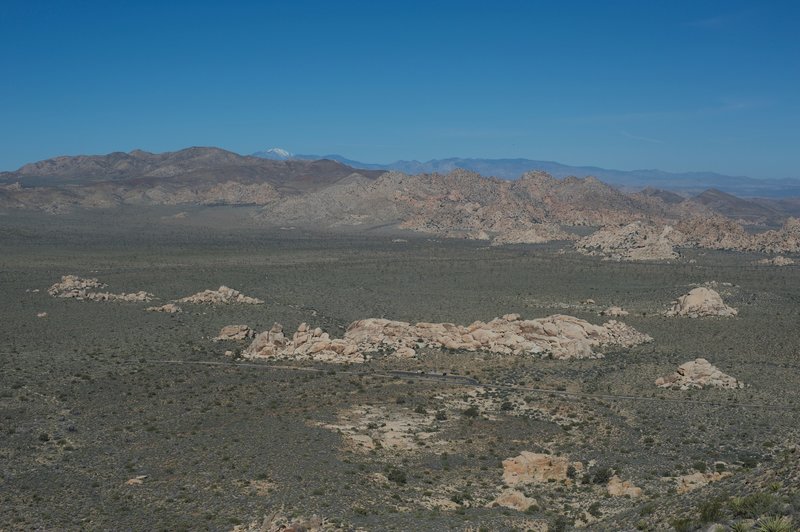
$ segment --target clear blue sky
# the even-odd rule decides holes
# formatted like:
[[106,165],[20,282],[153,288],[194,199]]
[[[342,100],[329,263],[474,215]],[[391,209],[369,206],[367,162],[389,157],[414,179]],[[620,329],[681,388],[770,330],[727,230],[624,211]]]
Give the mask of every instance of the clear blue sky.
[[367,162],[448,157],[524,157],[624,169],[707,170],[757,177],[800,177],[800,1],[534,1],[348,2],[344,1],[220,2],[42,2],[3,0],[0,13],[0,169],[13,169],[24,163],[61,154],[90,154],[132,150],[167,151],[195,145],[218,146],[244,154],[276,145],[297,153],[337,153]]

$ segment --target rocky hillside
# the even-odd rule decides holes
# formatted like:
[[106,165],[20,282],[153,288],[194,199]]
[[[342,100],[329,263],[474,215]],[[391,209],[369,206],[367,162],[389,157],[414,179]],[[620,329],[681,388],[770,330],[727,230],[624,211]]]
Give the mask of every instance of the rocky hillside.
[[101,156],[59,157],[26,165],[16,171],[0,173],[0,207],[39,209],[55,213],[74,208],[107,208],[123,204],[199,204],[264,205],[279,198],[318,190],[355,174],[366,179],[374,179],[382,172],[358,171],[334,161],[275,161],[243,156],[216,148],[190,148],[181,151],[154,154],[137,150],[129,153],[119,152]]
[[[263,207],[256,217],[267,226],[293,225],[316,230],[349,227],[359,229],[388,226],[444,237],[486,240],[495,245],[577,240],[580,226],[600,228],[575,244],[579,251],[618,260],[670,260],[679,258],[681,246],[780,253],[798,251],[797,222],[768,205],[711,190],[691,199],[653,188],[629,194],[591,177],[558,179],[544,172],[528,172],[516,181],[488,178],[467,170],[416,175],[355,169],[334,161],[276,160],[242,156],[215,148],[191,148],[177,152],[154,154],[138,151],[97,156],[61,157],[24,166],[17,171],[0,174],[0,208],[26,208],[58,213],[77,208],[112,208],[119,205],[255,205]],[[763,226],[759,232],[745,231],[743,223]]]

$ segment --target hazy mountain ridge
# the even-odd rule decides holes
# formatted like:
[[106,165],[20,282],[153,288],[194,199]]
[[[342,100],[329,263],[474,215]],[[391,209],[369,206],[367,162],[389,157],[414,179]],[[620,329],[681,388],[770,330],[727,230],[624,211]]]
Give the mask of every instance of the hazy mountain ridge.
[[[412,160],[401,160],[386,164],[365,163],[334,154],[323,155],[290,155],[291,158],[303,160],[330,159],[355,168],[374,170],[393,170],[409,174],[426,173],[447,173],[457,169],[470,170],[486,176],[491,176],[507,179],[517,179],[526,172],[543,171],[557,178],[572,176],[593,176],[607,183],[628,189],[637,190],[651,187],[693,195],[712,188],[742,197],[758,197],[777,198],[800,196],[800,179],[759,179],[743,176],[733,176],[710,172],[668,172],[655,169],[619,170],[588,166],[573,166],[551,161],[511,158],[492,159],[482,158],[455,158],[435,159],[423,162]],[[253,156],[261,156],[264,152],[256,152]]]

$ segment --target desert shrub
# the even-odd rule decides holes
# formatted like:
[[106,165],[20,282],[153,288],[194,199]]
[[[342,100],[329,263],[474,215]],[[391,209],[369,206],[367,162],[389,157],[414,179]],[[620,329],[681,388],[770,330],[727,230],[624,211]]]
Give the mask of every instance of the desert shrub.
[[761,492],[742,497],[735,497],[730,500],[729,506],[734,515],[738,517],[751,518],[756,518],[763,515],[774,513],[777,509],[779,502],[775,496],[769,493]]
[[760,519],[757,523],[755,530],[758,532],[792,532],[796,530],[792,524],[792,518],[787,516],[771,516]]
[[407,477],[405,472],[397,468],[391,468],[387,474],[387,479],[398,484],[406,484],[407,480]]
[[676,532],[689,532],[694,531],[695,525],[692,519],[684,517],[680,518],[671,519],[670,524]]
[[606,467],[605,468],[601,468],[594,472],[592,479],[593,484],[604,484],[608,482],[613,475],[613,469]]
[[722,513],[723,506],[722,502],[718,498],[713,500],[702,503],[699,508],[700,519],[702,523],[707,523],[717,521],[722,517],[723,511]]
[[477,407],[473,405],[468,408],[464,410],[462,414],[466,417],[474,418],[479,416],[479,411]]

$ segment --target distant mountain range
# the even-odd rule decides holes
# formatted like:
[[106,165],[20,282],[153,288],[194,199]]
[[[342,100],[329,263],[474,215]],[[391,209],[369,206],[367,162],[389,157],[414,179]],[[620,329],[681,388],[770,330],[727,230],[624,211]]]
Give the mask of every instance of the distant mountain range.
[[712,172],[695,172],[675,173],[652,169],[626,171],[587,166],[572,166],[555,162],[519,158],[503,159],[457,158],[435,159],[424,162],[402,160],[387,164],[364,163],[335,154],[319,155],[293,154],[281,148],[274,148],[254,153],[253,156],[274,160],[313,160],[326,159],[333,160],[354,168],[372,170],[393,170],[409,174],[432,173],[448,173],[457,169],[469,170],[485,176],[491,176],[512,180],[518,179],[523,173],[531,171],[543,171],[557,178],[593,176],[609,184],[628,190],[639,190],[649,187],[676,192],[686,195],[696,195],[708,189],[714,189],[741,197],[755,197],[778,198],[800,196],[800,179],[758,179],[749,177],[724,175]]

